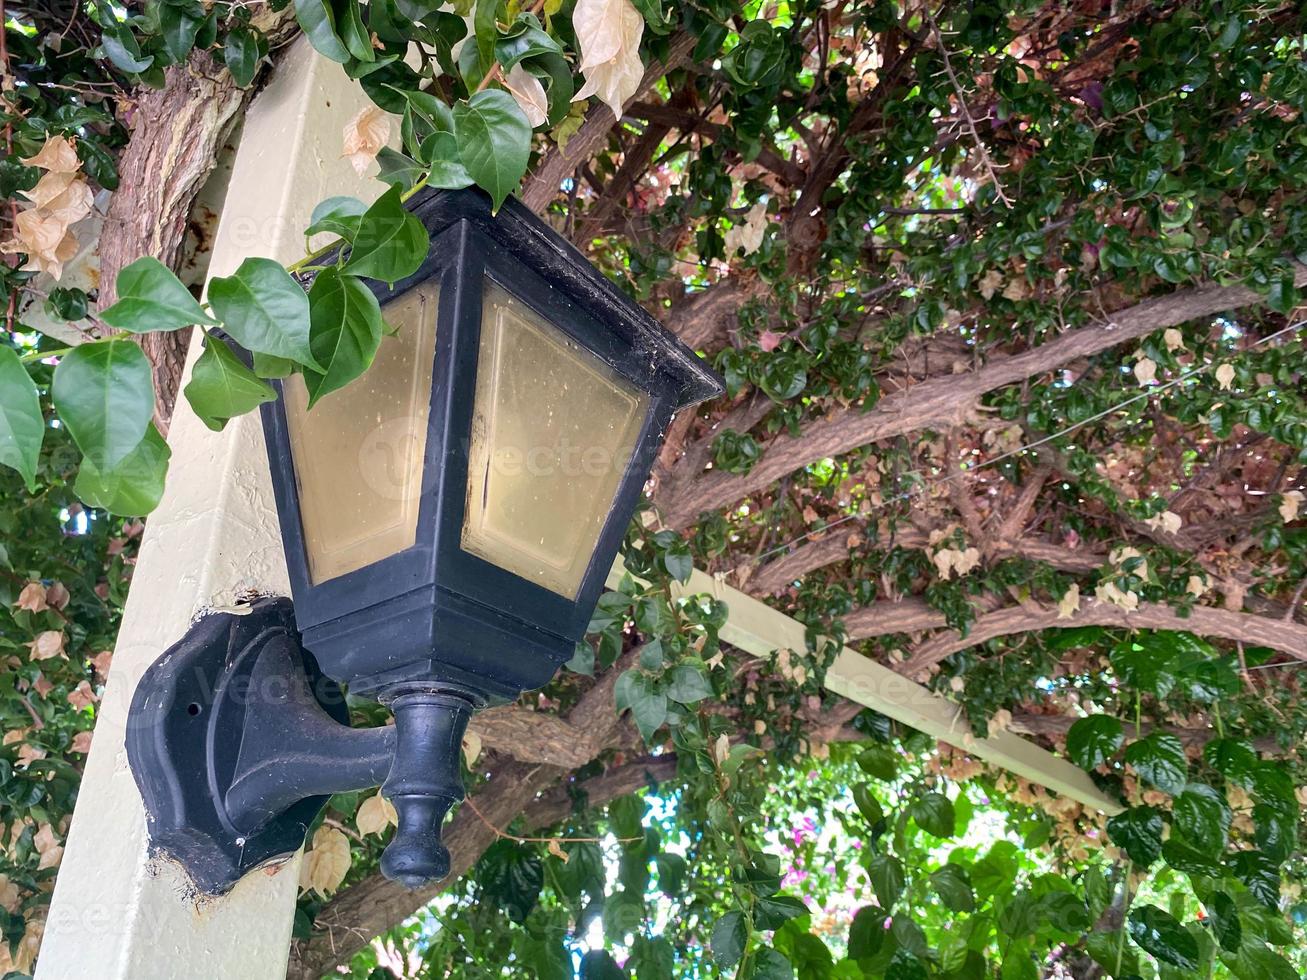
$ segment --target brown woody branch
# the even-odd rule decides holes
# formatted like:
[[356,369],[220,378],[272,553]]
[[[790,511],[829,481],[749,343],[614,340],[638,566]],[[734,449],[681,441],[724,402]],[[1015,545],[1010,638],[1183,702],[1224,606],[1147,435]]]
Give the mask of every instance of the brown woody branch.
[[917,647],[908,659],[896,668],[907,676],[916,677],[952,654],[997,637],[1054,628],[1089,626],[1175,630],[1272,648],[1300,660],[1307,660],[1307,626],[1235,611],[1196,605],[1186,618],[1170,606],[1142,602],[1136,610],[1128,610],[1108,602],[1091,600],[1070,616],[1063,617],[1058,609],[1031,603],[1004,608],[978,617],[965,637],[953,629],[932,637]]
[[[981,369],[964,374],[931,379],[885,398],[869,413],[854,405],[807,424],[797,436],[781,435],[747,475],[708,472],[689,482],[679,480],[677,498],[660,501],[669,523],[676,527],[688,526],[701,511],[720,509],[802,467],[823,458],[837,456],[864,445],[926,428],[943,428],[962,422],[983,395],[1000,387],[1041,374],[1079,358],[1090,357],[1125,342],[1138,339],[1160,329],[1232,309],[1260,304],[1264,297],[1250,288],[1242,286],[1201,286],[1142,301],[1112,315],[1109,320],[1072,330],[1049,342],[1015,356],[994,358]],[[1307,284],[1307,265],[1295,267],[1295,283]]]

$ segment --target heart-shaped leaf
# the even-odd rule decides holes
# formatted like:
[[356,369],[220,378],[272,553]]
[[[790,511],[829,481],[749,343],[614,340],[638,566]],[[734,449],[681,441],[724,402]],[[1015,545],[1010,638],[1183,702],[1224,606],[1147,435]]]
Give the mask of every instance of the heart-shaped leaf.
[[194,365],[191,379],[184,389],[184,394],[192,408],[209,429],[220,432],[230,419],[250,411],[262,403],[274,400],[276,396],[274,389],[261,379],[234,354],[227,344],[217,337],[210,336],[206,338],[204,351]]
[[468,173],[491,197],[495,211],[517,187],[526,170],[530,157],[531,126],[521,109],[509,93],[494,88],[475,93],[467,102],[460,102],[454,108],[455,131],[461,159]]
[[171,453],[170,448],[154,426],[150,424],[145,435],[136,448],[109,470],[101,470],[88,458],[83,461],[73,488],[80,499],[87,504],[124,517],[146,516],[156,508],[163,493]]
[[99,318],[112,327],[134,333],[173,330],[195,324],[211,324],[216,322],[206,314],[198,302],[172,271],[155,258],[147,256],[130,263],[119,272],[116,282],[118,300],[100,313]]
[[416,272],[428,254],[430,242],[423,224],[402,206],[400,187],[392,186],[375,201],[361,217],[345,272],[392,283]]
[[265,258],[252,257],[244,260],[232,276],[213,279],[209,286],[209,301],[228,333],[247,350],[289,359],[310,368],[322,368],[321,364],[313,355],[310,340],[309,300],[303,289],[278,262]]
[[322,372],[305,367],[304,374],[311,408],[325,394],[338,389],[363,373],[371,364],[382,338],[383,324],[380,308],[374,293],[358,278],[342,273],[333,266],[319,274],[308,295],[311,321],[311,347],[315,359],[323,368]]
[[128,338],[117,337],[76,347],[62,358],[54,373],[51,392],[55,407],[77,446],[101,473],[111,470],[141,443],[155,409],[151,365],[139,346]]
[[0,464],[14,468],[22,475],[29,491],[35,491],[35,475],[44,435],[45,423],[41,409],[37,387],[12,348],[0,345]]

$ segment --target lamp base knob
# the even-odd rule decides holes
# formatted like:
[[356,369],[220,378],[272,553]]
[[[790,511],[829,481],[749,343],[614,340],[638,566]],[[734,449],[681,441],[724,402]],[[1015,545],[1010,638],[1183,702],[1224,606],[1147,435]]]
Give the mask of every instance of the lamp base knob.
[[401,693],[390,704],[395,721],[397,743],[390,772],[381,790],[395,807],[399,824],[381,859],[381,873],[413,890],[449,875],[452,860],[441,839],[441,825],[451,806],[465,798],[460,769],[463,737],[474,706],[470,700],[457,694],[442,692]]

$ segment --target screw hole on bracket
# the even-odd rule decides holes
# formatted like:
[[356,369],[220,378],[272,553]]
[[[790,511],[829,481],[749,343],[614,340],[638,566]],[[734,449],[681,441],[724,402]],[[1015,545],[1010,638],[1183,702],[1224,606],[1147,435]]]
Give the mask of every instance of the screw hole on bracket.
[[201,712],[201,705],[196,702],[192,702],[187,707],[187,714],[193,717],[198,716]]

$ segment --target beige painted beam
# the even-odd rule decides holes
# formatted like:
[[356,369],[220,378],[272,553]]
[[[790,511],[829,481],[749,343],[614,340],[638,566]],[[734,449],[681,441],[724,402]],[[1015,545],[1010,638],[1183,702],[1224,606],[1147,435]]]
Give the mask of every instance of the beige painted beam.
[[[198,612],[230,604],[244,590],[289,593],[258,414],[235,420],[221,433],[210,433],[179,398],[169,438],[173,453],[165,498],[148,523],[55,890],[38,962],[38,980],[280,980],[285,974],[297,888],[298,857],[274,871],[251,873],[222,899],[197,902],[180,868],[149,856],[143,807],[127,764],[124,737],[131,694],[144,669],[184,633]],[[342,127],[366,98],[339,66],[319,58],[302,37],[284,58],[248,114],[221,217],[211,264],[212,275],[229,275],[246,256],[259,255],[292,262],[303,254],[302,231],[316,202],[333,194],[373,197],[383,185],[358,176],[340,156]]]
[[[970,729],[958,705],[845,646],[827,672],[825,686],[833,692],[953,745],[966,744],[966,752],[1097,810],[1110,814],[1121,812],[1121,806],[1098,789],[1082,769],[1011,732],[1002,732],[985,739],[966,739]],[[721,640],[754,655],[766,657],[777,649],[805,650],[807,629],[802,623],[696,568],[685,585],[674,584],[673,591],[677,596],[707,593],[728,605],[728,620],[719,633]],[[608,588],[616,588],[626,570],[619,557],[607,579]]]

